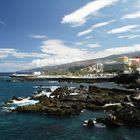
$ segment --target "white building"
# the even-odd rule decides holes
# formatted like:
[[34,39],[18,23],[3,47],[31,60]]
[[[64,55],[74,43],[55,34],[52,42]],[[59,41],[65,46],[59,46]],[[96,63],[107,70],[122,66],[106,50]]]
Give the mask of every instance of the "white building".
[[41,75],[41,72],[39,70],[38,72],[34,72],[33,75],[37,76]]

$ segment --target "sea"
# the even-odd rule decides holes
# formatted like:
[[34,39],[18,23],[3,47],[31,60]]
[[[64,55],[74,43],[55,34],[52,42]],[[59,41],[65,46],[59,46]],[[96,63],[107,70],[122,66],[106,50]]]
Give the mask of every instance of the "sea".
[[[56,81],[23,81],[25,82],[16,81],[10,82],[8,76],[10,74],[0,74],[0,140],[140,140],[140,128],[138,127],[135,128],[125,127],[124,126],[115,128],[108,128],[104,126],[98,125],[92,128],[89,128],[83,125],[84,120],[91,119],[89,118],[94,119],[97,117],[103,117],[107,115],[107,113],[105,112],[92,112],[87,110],[83,110],[79,116],[67,117],[62,117],[50,116],[46,114],[19,113],[13,112],[8,112],[4,107],[4,102],[10,98],[14,96],[23,97],[27,97],[31,96],[34,91],[38,89],[34,88],[39,85],[43,85],[47,86],[51,88],[54,88],[62,86],[76,87],[80,86],[80,84],[87,86],[90,84],[82,83],[72,83],[62,82],[60,83]],[[119,87],[120,86],[113,83],[94,83],[98,86],[103,87],[113,88],[111,87]]]

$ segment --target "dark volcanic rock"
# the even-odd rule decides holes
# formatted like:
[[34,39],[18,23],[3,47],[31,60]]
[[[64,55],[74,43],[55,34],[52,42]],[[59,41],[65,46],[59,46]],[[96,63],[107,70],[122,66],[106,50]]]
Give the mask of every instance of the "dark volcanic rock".
[[[81,86],[80,89],[77,89],[78,95],[73,95],[75,96],[70,95],[71,91],[73,94],[73,88],[72,91],[66,87],[61,87],[56,89],[51,95],[52,96],[54,96],[54,98],[49,98],[45,96],[35,97],[37,98],[33,97],[31,98],[36,99],[40,101],[40,105],[36,104],[37,105],[31,106],[21,107],[17,109],[17,111],[30,112],[34,111],[32,112],[45,112],[49,114],[64,116],[67,115],[75,115],[80,114],[81,110],[83,109],[87,109],[96,111],[103,110],[109,110],[103,107],[106,103],[114,103],[121,99],[124,99],[124,94],[120,94],[112,92],[110,92],[112,91],[107,89],[105,90],[101,89],[94,86],[92,87],[91,85],[89,88],[92,93],[87,93],[87,89],[85,87]],[[114,107],[109,107],[112,108]],[[45,110],[43,109],[46,108]],[[96,94],[95,92],[96,90]],[[85,90],[82,90],[83,89]]]
[[87,123],[87,126],[91,128],[92,127],[94,127],[94,123],[92,119],[89,119]]
[[43,106],[41,104],[37,104],[35,105],[23,106],[19,107],[21,106],[17,107],[16,111],[19,112],[27,113],[32,112],[43,112]]
[[89,86],[89,88],[88,92],[91,93],[99,93],[100,91],[100,89],[95,86]]
[[12,101],[14,100],[10,99],[6,101],[5,104],[10,104],[14,102]]
[[20,100],[24,99],[19,97],[14,96],[13,95],[12,100],[22,101]]
[[36,113],[42,112],[46,113],[50,115],[63,116],[68,116],[79,115],[82,109],[83,109],[83,105],[82,103],[72,102],[68,102],[60,101],[60,100],[56,98],[57,99],[45,98],[44,95],[41,99],[40,97],[40,103],[33,105],[26,106],[20,107],[17,108],[17,112],[38,112]]
[[[103,110],[111,112],[111,114],[106,118],[98,118],[97,121],[98,123],[102,123],[109,127],[114,127],[119,126],[125,124],[123,125],[133,126],[140,125],[140,109],[137,107],[132,107],[126,103],[130,103],[130,101],[127,97],[131,97],[135,94],[131,94],[134,92],[124,91],[126,90],[110,89],[106,89],[100,88],[93,86],[89,86],[89,90],[83,86],[79,86],[81,87],[77,89],[70,89],[67,87],[61,87],[56,89],[56,90],[50,95],[54,97],[39,96],[41,97],[32,97],[32,99],[36,99],[40,102],[34,105],[32,105],[19,107],[15,110],[18,112],[29,112],[46,113],[50,115],[63,116],[70,116],[79,115],[81,112],[81,110],[86,109],[94,111],[103,111]],[[119,105],[111,105],[114,103],[122,103]],[[77,93],[79,94],[72,95],[69,93]],[[112,104],[108,106],[104,105],[107,104]],[[134,104],[137,101],[133,101]],[[140,102],[139,100],[137,104]],[[18,97],[13,97],[16,98]]]
[[87,103],[86,105],[86,109],[94,111],[99,111],[103,110],[102,106],[99,106],[91,103]]
[[140,110],[133,107],[126,105],[128,106],[125,105],[125,106],[120,107],[122,108],[118,108],[114,111],[113,115],[116,116],[117,119],[122,121],[123,123],[124,124],[130,126],[135,126],[140,125]]
[[140,126],[140,110],[137,109],[128,105],[123,105],[123,106],[116,108],[110,113],[108,117],[104,118],[98,118],[95,120],[99,123],[103,123],[104,124],[108,127],[113,127],[125,125],[128,126]]
[[54,95],[56,97],[60,97],[66,95],[70,93],[70,89],[69,91],[68,87],[61,87],[57,88],[57,89],[53,91],[51,95],[53,96]]
[[[128,83],[128,84],[133,83],[131,84],[135,83],[138,78],[138,74],[139,76],[138,72],[136,72],[132,74],[121,74],[112,79],[114,81],[118,83],[123,83],[121,84]],[[127,80],[126,81],[126,79],[127,79]]]
[[51,88],[45,88],[45,91],[48,92],[52,92]]

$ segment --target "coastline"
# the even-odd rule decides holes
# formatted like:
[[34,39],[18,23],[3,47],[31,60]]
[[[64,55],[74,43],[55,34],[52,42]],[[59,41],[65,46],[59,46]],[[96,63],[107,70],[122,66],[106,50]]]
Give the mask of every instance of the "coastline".
[[[31,96],[30,95],[29,103],[32,99],[38,103],[32,104],[28,104],[19,106],[15,109],[11,110],[12,112],[29,113],[42,113],[48,115],[59,116],[59,117],[80,115],[79,114],[83,111],[81,110],[100,111],[105,111],[109,113],[110,112],[114,112],[110,114],[116,118],[117,117],[118,118],[112,121],[112,118],[109,118],[109,116],[105,118],[98,118],[98,115],[97,118],[97,123],[102,123],[106,125],[108,127],[125,125],[128,126],[135,126],[140,125],[139,114],[140,116],[139,104],[140,106],[140,100],[136,98],[140,95],[135,91],[137,90],[114,89],[102,88],[97,87],[94,85],[87,87],[85,87],[82,85],[78,88],[58,87],[53,91],[47,87],[43,90],[39,90]],[[19,97],[13,97],[13,98],[9,100],[4,104],[11,104],[11,105],[15,102],[23,102],[24,98],[20,99]],[[135,119],[132,117],[126,118],[122,118],[121,115],[127,114],[130,116],[129,112],[133,112],[135,117]],[[122,112],[119,116],[115,115],[120,113],[117,112]],[[41,87],[42,86],[38,87],[40,89]],[[135,122],[136,120],[137,124]]]
[[[56,81],[50,82],[52,81],[22,81],[14,80],[14,81],[10,78],[5,79],[1,79],[1,100],[4,102],[10,99],[14,100],[14,104],[10,104],[6,105],[2,103],[1,118],[3,120],[8,121],[8,125],[4,124],[5,128],[2,127],[1,136],[8,139],[13,138],[11,134],[12,134],[20,139],[21,136],[27,138],[32,137],[32,134],[24,135],[30,131],[36,133],[36,139],[42,139],[42,133],[45,138],[50,139],[56,139],[57,136],[60,139],[65,139],[67,136],[70,139],[76,139],[77,137],[84,140],[89,139],[93,136],[97,135],[100,139],[107,137],[104,139],[109,139],[111,135],[117,138],[115,140],[128,137],[133,139],[132,134],[135,134],[138,139],[140,126],[135,125],[131,126],[126,124],[122,126],[122,124],[117,122],[118,125],[106,125],[108,124],[106,119],[111,112],[109,111],[118,107],[117,113],[122,112],[119,116],[123,113],[123,117],[132,115],[128,113],[134,109],[129,105],[125,105],[121,103],[122,107],[119,107],[120,103],[115,101],[111,103],[105,105],[105,110],[104,107],[104,99],[100,97],[105,97],[105,101],[109,102],[109,98],[112,100],[117,97],[120,98],[118,94],[111,95],[111,91],[113,87],[113,93],[122,92],[118,90],[122,88],[125,89],[124,84],[119,84],[111,82],[87,83],[60,82]],[[51,93],[55,91],[58,88],[62,88],[68,86],[72,92],[70,92],[69,98],[75,101],[66,101],[60,102],[60,97],[50,99],[49,88],[51,89]],[[86,98],[85,94],[89,94],[81,89],[81,92],[77,92],[80,87],[86,89],[90,86],[97,86],[97,95],[96,92],[90,93],[91,99],[84,103],[79,103],[74,99],[79,99],[83,102],[85,97]],[[49,112],[37,111],[38,104],[33,105],[33,104],[29,107],[31,100],[37,101],[39,97],[44,103],[44,104],[49,106]],[[63,107],[69,107],[73,106],[74,110],[69,110],[73,112],[77,112],[76,105],[79,109],[81,105],[89,103],[85,106],[89,109],[82,109],[78,114],[74,113],[70,115],[69,114],[67,115],[60,115],[67,110]],[[26,110],[28,107],[28,111],[20,111],[18,112],[14,110],[16,108],[9,108],[13,106],[17,107],[23,103],[26,103]],[[95,123],[93,127],[86,126],[83,121],[91,119]],[[122,90],[124,99],[125,102],[129,102],[126,97],[129,94],[125,94]],[[30,97],[38,95],[36,96],[40,96],[35,99],[33,99]],[[84,98],[79,97],[84,93]],[[9,134],[3,135],[8,130]],[[108,91],[111,96],[108,98]],[[19,133],[20,131],[20,135],[16,134],[16,132]],[[24,102],[29,98],[28,102]],[[139,116],[134,112],[135,116]],[[63,99],[68,98],[68,97],[63,97]],[[20,100],[16,103],[15,100]],[[125,120],[129,117],[125,117],[124,121]],[[98,106],[93,105],[96,103]],[[103,96],[97,96],[101,94]],[[65,111],[61,112],[61,109]],[[23,129],[27,127],[29,129]],[[131,128],[131,134],[129,129]],[[132,89],[127,89],[128,91]],[[136,90],[133,88],[134,92]],[[17,97],[12,97],[15,95]],[[41,95],[46,95],[42,97]],[[42,109],[47,109],[46,107]],[[13,110],[15,112],[10,112]],[[94,104],[91,102],[94,101]],[[116,92],[115,88],[117,88]],[[50,103],[47,101],[51,101]],[[80,134],[84,134],[84,136]],[[6,80],[9,79],[10,81]],[[62,137],[65,136],[65,138]]]

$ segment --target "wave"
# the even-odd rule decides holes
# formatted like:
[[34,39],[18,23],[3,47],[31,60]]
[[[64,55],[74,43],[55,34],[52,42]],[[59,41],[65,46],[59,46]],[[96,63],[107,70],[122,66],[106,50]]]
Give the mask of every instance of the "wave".
[[43,91],[40,93],[33,96],[37,97],[44,96],[50,97],[50,96],[52,92],[50,92]]

